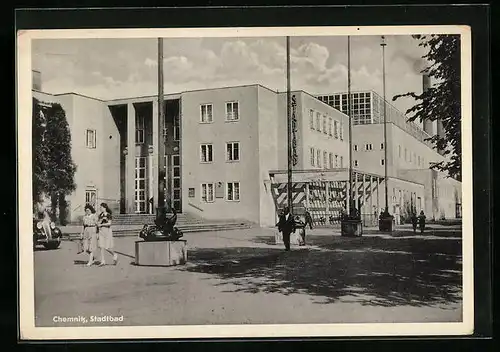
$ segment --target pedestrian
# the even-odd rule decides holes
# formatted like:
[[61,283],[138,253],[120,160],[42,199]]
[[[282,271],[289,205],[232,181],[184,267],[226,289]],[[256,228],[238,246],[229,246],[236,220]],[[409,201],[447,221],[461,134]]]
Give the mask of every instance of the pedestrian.
[[309,225],[309,226],[311,230],[313,229],[312,225],[313,221],[312,217],[309,211],[306,211],[305,214],[305,226]]
[[411,219],[412,226],[413,228],[413,232],[416,233],[417,226],[418,220],[417,216],[415,212],[412,212]]
[[106,251],[112,255],[113,259],[113,264],[116,265],[118,258],[117,253],[113,250],[114,244],[112,231],[111,227],[112,217],[112,212],[109,207],[106,203],[101,203],[100,208],[101,212],[99,216],[97,225],[99,230],[99,246],[101,250],[101,257],[100,266],[105,266],[105,253]]
[[285,251],[290,251],[290,236],[292,232],[295,232],[295,221],[290,212],[289,207],[285,207],[282,214],[280,215],[278,223],[277,222],[278,231],[282,233],[283,237],[283,241],[285,246]]
[[83,230],[81,236],[82,241],[83,239],[83,251],[89,254],[89,259],[87,265],[88,266],[94,265],[95,254],[97,247],[98,242],[97,225],[97,219],[96,212],[93,206],[89,204],[86,204],[84,209],[86,214],[83,217]]
[[426,217],[422,209],[418,218],[419,225],[421,233],[422,234],[424,233],[425,227]]

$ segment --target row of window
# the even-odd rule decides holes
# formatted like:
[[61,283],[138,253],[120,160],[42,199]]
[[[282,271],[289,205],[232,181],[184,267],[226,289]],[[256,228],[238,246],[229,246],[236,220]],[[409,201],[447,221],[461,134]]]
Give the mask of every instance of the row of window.
[[[364,145],[364,150],[367,151],[372,151],[373,149],[373,145],[372,143],[368,143]],[[359,151],[359,148],[357,144],[354,144],[353,146],[353,150],[355,151]],[[380,150],[384,150],[384,143],[380,143]]]
[[327,115],[323,115],[319,112],[315,112],[312,108],[309,111],[309,125],[311,130],[313,130],[324,133],[324,134],[335,138],[335,139],[339,139],[343,140],[343,125],[341,121],[336,120],[331,117],[327,117]]
[[[359,161],[357,160],[353,160],[353,163],[354,167],[359,167]],[[384,159],[380,159],[380,165],[383,166],[385,165],[385,161]]]
[[[239,108],[239,102],[231,101],[233,102],[226,102],[225,117],[225,121],[231,122],[234,121],[238,121],[240,117]],[[213,113],[213,104],[200,104],[200,123],[212,123],[214,118]]]
[[[240,142],[226,142],[226,161],[231,162],[240,161]],[[201,144],[200,149],[200,162],[205,163],[212,163],[214,159],[213,144]]]
[[[404,160],[411,163],[415,163],[419,166],[425,166],[425,162],[424,158],[419,155],[416,155],[416,153],[410,151],[406,148],[404,148]],[[398,156],[400,159],[403,158],[403,149],[400,144],[399,146],[398,144]]]
[[317,167],[321,168],[322,167],[326,169],[343,168],[343,156],[335,154],[330,152],[324,151],[310,147],[310,165],[313,167]]
[[[224,197],[226,201],[240,201],[240,182],[226,182],[225,193]],[[215,201],[215,189],[216,191],[215,183],[201,183],[201,201],[205,203],[211,203]],[[189,197],[194,197],[194,190],[193,188],[189,190]]]

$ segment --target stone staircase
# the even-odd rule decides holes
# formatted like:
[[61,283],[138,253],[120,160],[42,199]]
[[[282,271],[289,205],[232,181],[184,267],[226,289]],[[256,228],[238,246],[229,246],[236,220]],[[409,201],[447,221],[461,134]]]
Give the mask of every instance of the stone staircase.
[[[233,220],[211,220],[200,218],[188,213],[178,213],[177,218],[176,226],[185,233],[194,232],[221,231],[227,230],[246,229],[250,228],[254,225],[248,221],[235,219]],[[137,236],[141,228],[146,224],[154,224],[155,215],[151,214],[117,214],[113,216],[113,234],[116,236],[124,236],[133,235]],[[81,225],[67,226],[61,229],[68,239],[70,239],[80,234],[81,230]]]

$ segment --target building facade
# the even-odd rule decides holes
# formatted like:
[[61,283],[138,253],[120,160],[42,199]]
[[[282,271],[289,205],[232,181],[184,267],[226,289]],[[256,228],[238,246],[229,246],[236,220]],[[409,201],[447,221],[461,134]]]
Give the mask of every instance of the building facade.
[[[164,95],[165,129],[158,132],[158,101],[156,95],[105,101],[72,93],[52,95],[42,92],[41,79],[37,74],[32,96],[45,103],[59,103],[65,111],[72,137],[72,157],[77,166],[75,177],[76,189],[68,198],[68,221],[77,222],[83,216],[85,204],[108,203],[114,212],[125,214],[154,214],[157,203],[156,196],[160,177],[164,177],[167,202],[179,212],[191,213],[206,219],[241,219],[265,226],[275,226],[277,207],[271,185],[274,173],[288,169],[287,94],[273,91],[260,85],[252,85],[190,91]],[[396,214],[409,202],[433,217],[455,217],[458,202],[455,198],[461,194],[459,184],[446,180],[427,167],[441,156],[417,137],[424,131],[400,128],[401,122],[388,124],[388,154],[389,178],[388,185],[390,208]],[[291,120],[292,166],[296,173],[307,169],[316,181],[324,171],[336,179],[344,177],[349,164],[349,120],[344,111],[345,100],[342,94],[332,100],[322,101],[304,91],[293,91],[291,95]],[[383,125],[380,121],[380,106],[372,91],[353,98],[353,164],[355,171],[367,172],[378,180],[384,173]],[[384,187],[379,185],[373,189],[371,180],[369,189],[362,186],[362,210],[368,214],[378,213],[385,195]],[[158,143],[165,143],[165,173],[158,171]],[[309,192],[305,198],[312,199]]]

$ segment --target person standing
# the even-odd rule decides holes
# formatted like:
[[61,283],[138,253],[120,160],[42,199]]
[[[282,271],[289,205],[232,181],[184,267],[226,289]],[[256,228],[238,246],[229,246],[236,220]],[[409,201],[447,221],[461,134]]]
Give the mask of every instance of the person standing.
[[311,230],[313,229],[312,225],[313,221],[311,214],[310,215],[309,211],[306,211],[305,216],[305,226],[309,225],[309,226]]
[[411,219],[412,226],[413,228],[413,232],[416,233],[417,226],[418,220],[417,216],[415,212],[412,212]]
[[290,237],[291,233],[295,231],[295,221],[290,212],[289,207],[285,207],[282,214],[280,215],[278,223],[277,222],[278,231],[283,234],[283,240],[285,247],[285,251],[290,251]]
[[97,231],[97,219],[95,210],[92,205],[88,204],[84,207],[85,211],[85,214],[83,218],[83,231],[81,236],[83,241],[83,250],[89,254],[89,258],[87,266],[93,265],[95,261],[95,253],[97,249],[98,236]]
[[99,246],[101,250],[101,257],[100,266],[104,266],[106,264],[105,259],[105,253],[106,251],[112,255],[113,259],[113,264],[116,265],[118,260],[117,253],[113,250],[114,244],[112,231],[111,226],[112,216],[112,212],[109,207],[106,203],[101,203],[100,206],[101,213],[99,214],[98,223],[97,225],[99,230]]
[[426,217],[422,209],[418,218],[419,225],[421,233],[422,234],[423,234],[425,229]]

